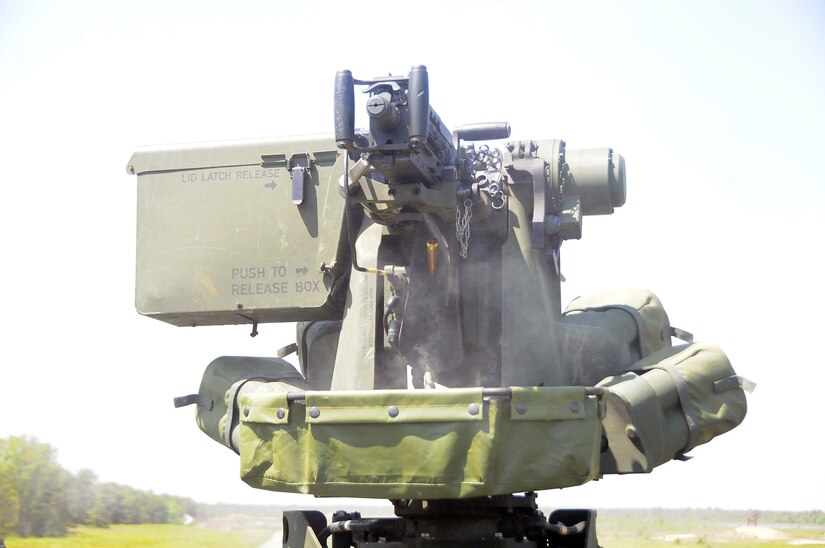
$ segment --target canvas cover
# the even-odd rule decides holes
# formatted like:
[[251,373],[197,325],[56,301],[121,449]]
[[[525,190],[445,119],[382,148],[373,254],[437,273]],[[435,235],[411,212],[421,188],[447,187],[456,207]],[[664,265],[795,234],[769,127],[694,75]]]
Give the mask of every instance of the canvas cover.
[[692,341],[692,335],[672,326],[661,302],[651,291],[644,289],[615,289],[586,295],[573,300],[563,312],[560,330],[564,365],[571,377],[571,384],[593,385],[608,376],[615,375],[628,369],[638,360],[658,350],[671,346],[671,337],[676,336],[688,342]]
[[205,369],[198,394],[188,397],[198,401],[196,421],[201,430],[213,439],[237,452],[237,440],[232,438],[238,424],[238,394],[258,390],[277,390],[284,393],[293,390],[304,390],[309,388],[301,375],[290,363],[278,358],[246,357],[223,356],[213,360]]
[[601,467],[602,473],[621,473],[648,472],[658,465],[683,455],[695,447],[734,428],[742,422],[747,410],[746,399],[743,389],[749,382],[737,376],[725,354],[717,346],[707,343],[696,343],[659,350],[636,363],[631,371],[605,379],[600,385],[607,389],[603,400],[607,408],[603,422],[609,449],[602,456]]
[[692,339],[689,333],[672,327],[665,309],[658,297],[651,290],[643,289],[628,288],[603,291],[577,297],[566,308],[563,315],[568,322],[600,326],[610,332],[619,333],[633,344],[637,359],[642,358],[660,349],[671,346],[671,336],[675,336]]
[[296,347],[302,372],[310,385],[317,390],[330,390],[332,383],[333,371],[342,323],[342,321],[327,321],[300,322],[296,323],[297,339]]
[[429,499],[474,497],[579,485],[597,477],[601,431],[597,398],[586,395],[582,387],[513,387],[512,398],[483,397],[481,388],[436,390],[308,391],[304,402],[290,402],[285,393],[248,393],[240,396],[241,420],[240,433],[241,479],[253,487],[326,496]]

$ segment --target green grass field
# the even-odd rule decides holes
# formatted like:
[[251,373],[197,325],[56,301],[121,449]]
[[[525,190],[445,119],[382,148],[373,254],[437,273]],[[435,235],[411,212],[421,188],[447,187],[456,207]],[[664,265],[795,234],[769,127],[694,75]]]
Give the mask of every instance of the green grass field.
[[171,525],[147,525],[115,525],[108,528],[79,527],[72,530],[69,536],[60,538],[23,538],[7,537],[5,540],[7,548],[98,548],[131,547],[174,548],[180,547],[227,548],[233,547],[240,548],[257,547],[272,536],[273,529],[247,528],[228,530],[197,526]]
[[724,548],[742,548],[746,547],[773,548],[806,545],[825,545],[825,529],[808,529],[796,527],[777,526],[762,523],[757,527],[746,526],[745,520],[734,522],[726,521],[729,517],[699,519],[690,517],[681,519],[671,513],[655,516],[640,516],[633,513],[616,513],[607,511],[599,514],[597,522],[598,537],[601,545],[607,548],[641,548],[687,546],[698,546]]

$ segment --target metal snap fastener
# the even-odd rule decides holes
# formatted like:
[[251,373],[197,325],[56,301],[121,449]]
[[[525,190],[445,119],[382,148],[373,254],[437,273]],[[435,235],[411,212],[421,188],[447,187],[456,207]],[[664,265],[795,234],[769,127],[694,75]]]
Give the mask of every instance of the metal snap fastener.
[[575,413],[579,412],[579,411],[581,407],[579,403],[575,401],[573,403],[572,401],[569,407],[572,412]]
[[244,416],[247,417],[249,416],[250,408],[247,406],[245,406],[243,410]]
[[479,406],[477,404],[473,403],[468,406],[468,411],[470,415],[474,416],[478,414],[480,410]]
[[320,411],[316,406],[312,406],[309,410],[309,414],[311,418],[318,418],[320,415]]
[[524,415],[527,411],[527,405],[524,403],[520,403],[516,405],[516,410],[519,414]]
[[276,411],[276,415],[278,419],[282,419],[285,417],[286,413],[284,409],[282,408],[278,408]]
[[399,414],[399,409],[394,405],[392,405],[388,407],[388,415],[393,418],[397,417]]

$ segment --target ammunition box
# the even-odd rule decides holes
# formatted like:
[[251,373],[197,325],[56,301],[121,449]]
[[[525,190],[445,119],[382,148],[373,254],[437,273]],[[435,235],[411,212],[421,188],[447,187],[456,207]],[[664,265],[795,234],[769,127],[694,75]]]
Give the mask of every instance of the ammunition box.
[[179,326],[212,325],[329,319],[340,319],[339,305],[331,297],[335,281],[328,268],[335,263],[343,244],[344,200],[340,194],[338,180],[343,173],[343,153],[339,153],[331,136],[310,137],[141,148],[135,152],[126,170],[137,175],[137,236],[136,309],[142,314]]

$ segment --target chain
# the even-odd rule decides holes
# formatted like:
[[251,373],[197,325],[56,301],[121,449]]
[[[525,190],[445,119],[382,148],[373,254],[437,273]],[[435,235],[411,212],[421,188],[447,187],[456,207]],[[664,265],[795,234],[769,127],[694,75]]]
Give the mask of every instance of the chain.
[[470,222],[472,215],[472,199],[466,198],[463,202],[463,214],[460,206],[457,206],[456,211],[456,236],[461,246],[460,255],[462,258],[466,259],[468,255],[468,244],[470,236]]
[[473,192],[486,192],[491,198],[491,207],[496,210],[503,209],[505,202],[505,196],[500,183],[503,158],[501,152],[497,149],[491,150],[485,143],[477,149],[472,144],[462,148],[461,160],[459,164],[459,178],[462,182],[463,187],[458,190],[458,203],[456,209],[456,236],[461,246],[460,256],[466,260],[468,253],[468,244],[470,236],[470,225],[473,204],[472,200]]
[[477,151],[472,144],[466,148],[464,152],[462,167],[465,173],[469,173],[487,171],[496,171],[500,169],[502,165],[502,154],[497,148],[491,151],[488,145],[485,144],[480,146]]

